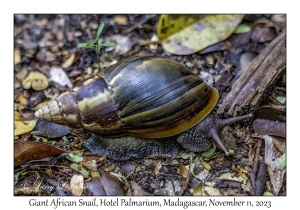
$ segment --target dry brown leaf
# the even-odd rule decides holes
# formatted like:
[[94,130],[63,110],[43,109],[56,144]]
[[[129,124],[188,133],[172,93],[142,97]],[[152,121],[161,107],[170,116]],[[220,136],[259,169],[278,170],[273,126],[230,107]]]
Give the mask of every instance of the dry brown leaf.
[[21,54],[20,49],[15,49],[14,52],[14,63],[15,65],[21,62]]
[[14,165],[16,166],[24,163],[28,161],[35,160],[54,155],[60,154],[66,151],[63,150],[40,142],[25,141],[27,142],[15,142],[14,145]]
[[203,191],[204,191],[210,196],[221,196],[222,195],[218,189],[212,187],[206,186],[205,186]]
[[219,176],[219,179],[222,180],[230,180],[239,182],[240,181],[238,177],[233,173],[227,172],[229,173],[224,173]]
[[100,175],[98,171],[91,171],[91,176],[94,177],[100,177]]
[[104,173],[99,177],[94,177],[85,183],[84,194],[90,196],[105,196],[103,195],[112,196],[123,196],[125,195],[125,191],[124,186],[121,181],[120,181],[116,178],[112,176],[108,173]]
[[90,170],[95,172],[96,170],[97,172],[97,165],[95,161],[80,161],[79,164],[89,169]]
[[51,177],[55,176],[53,175],[51,167],[47,167],[49,168],[45,168],[45,171],[47,174],[48,175]]
[[135,196],[145,196],[148,194],[134,181],[131,182],[132,195]]
[[211,167],[207,162],[202,159],[200,160],[202,161],[200,161],[204,168],[208,170],[212,169],[211,168]]
[[49,103],[51,101],[48,99],[43,100],[42,102],[31,108],[31,110],[36,111],[42,107],[43,106]]
[[186,178],[188,174],[188,170],[184,165],[180,163],[179,168],[179,173],[182,177]]
[[20,113],[15,111],[14,112],[14,120],[18,120],[17,121],[21,120],[21,118],[22,118]]
[[34,120],[26,121],[14,121],[14,127],[15,125],[14,134],[16,136],[21,135],[29,132],[33,130],[37,122],[37,121],[35,118]]
[[70,181],[71,188],[71,192],[76,196],[80,196],[82,194],[83,190],[84,181],[83,176],[79,175],[73,175]]
[[202,196],[202,193],[203,183],[201,182],[195,186],[193,192],[193,196]]
[[159,173],[160,168],[161,170],[162,165],[162,161],[163,160],[159,159],[156,165],[155,172],[154,170],[155,175],[158,175]]
[[28,72],[26,68],[22,68],[19,72],[15,74],[16,78],[20,81],[23,81],[26,76]]
[[269,173],[273,188],[275,194],[278,195],[279,192],[282,185],[283,180],[286,169],[280,167],[279,158],[281,156],[280,152],[277,151],[273,143],[273,139],[271,136],[265,135],[263,137],[265,140],[265,163],[268,164],[268,169],[267,167],[268,173]]
[[72,53],[63,63],[61,67],[65,69],[66,68],[70,67],[74,62],[75,58],[75,53]]
[[105,165],[102,167],[104,171],[108,172],[113,171],[115,171],[113,169],[115,168],[115,164],[109,164]]
[[46,89],[48,86],[48,78],[43,74],[39,72],[33,71],[31,71],[27,77],[23,80],[22,84],[25,89],[30,89],[31,87],[35,90],[38,91]]
[[121,25],[127,25],[128,23],[127,22],[127,18],[125,16],[117,15],[116,14],[113,19],[116,24]]
[[23,96],[25,95],[19,95],[19,96],[16,101],[20,103],[21,105],[26,106],[28,103],[28,99]]
[[50,81],[52,81],[63,87],[73,88],[73,85],[65,71],[60,67],[56,66],[52,66],[50,69]]

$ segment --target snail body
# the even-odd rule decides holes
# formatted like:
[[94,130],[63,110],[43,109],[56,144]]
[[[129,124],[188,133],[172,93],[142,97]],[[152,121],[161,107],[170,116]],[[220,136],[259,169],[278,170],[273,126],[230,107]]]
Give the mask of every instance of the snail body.
[[76,129],[86,129],[94,134],[85,144],[92,153],[106,155],[114,159],[122,160],[134,157],[139,157],[165,153],[169,153],[172,147],[176,147],[176,141],[185,148],[195,152],[207,150],[212,144],[210,138],[214,139],[227,154],[227,151],[217,135],[218,129],[234,122],[252,116],[248,115],[229,119],[220,119],[214,114],[209,115],[217,104],[219,97],[218,91],[206,83],[181,64],[169,59],[151,56],[130,58],[108,68],[101,74],[87,79],[69,91],[63,93],[55,99],[35,112],[35,116],[59,124],[64,124]]

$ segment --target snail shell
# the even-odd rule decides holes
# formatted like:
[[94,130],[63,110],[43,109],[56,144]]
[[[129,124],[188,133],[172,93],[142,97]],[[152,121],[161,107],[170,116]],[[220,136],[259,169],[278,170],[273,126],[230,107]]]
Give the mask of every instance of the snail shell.
[[193,127],[207,116],[213,109],[218,101],[219,95],[217,90],[207,84],[183,65],[170,59],[150,56],[146,57],[136,57],[130,58],[108,68],[101,74],[87,79],[69,91],[63,93],[54,100],[36,111],[35,116],[59,124],[65,124],[75,129],[83,128],[101,136],[110,137],[131,136],[139,138],[160,138],[173,136],[181,133]]

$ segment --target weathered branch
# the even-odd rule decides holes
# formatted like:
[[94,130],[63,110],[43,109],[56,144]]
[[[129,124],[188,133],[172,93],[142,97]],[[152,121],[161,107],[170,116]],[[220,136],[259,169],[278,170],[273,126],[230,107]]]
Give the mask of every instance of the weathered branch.
[[218,114],[226,113],[226,115],[235,116],[246,113],[248,113],[252,110],[256,109],[260,104],[266,95],[266,94],[270,88],[282,74],[285,68],[286,64],[286,33],[287,32],[283,31],[264,49],[262,51],[259,56],[258,56],[253,60],[248,68],[234,84],[221,105],[218,110]]

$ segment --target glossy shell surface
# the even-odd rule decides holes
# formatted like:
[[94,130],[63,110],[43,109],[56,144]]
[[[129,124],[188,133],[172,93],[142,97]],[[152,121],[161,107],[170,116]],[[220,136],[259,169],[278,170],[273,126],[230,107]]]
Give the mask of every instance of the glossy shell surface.
[[[63,121],[71,127],[83,127],[91,132],[105,136],[120,136],[129,135],[141,138],[160,138],[172,136],[183,132],[191,128],[207,116],[213,109],[218,101],[219,95],[217,90],[207,84],[189,70],[184,65],[169,59],[149,56],[147,57],[136,57],[130,58],[106,69],[102,75],[89,78],[73,89],[63,94],[56,99],[55,106],[56,112],[61,112],[61,117],[57,116],[60,113],[51,113],[52,118],[60,118],[59,124]],[[42,117],[47,111],[45,106],[36,116]]]

